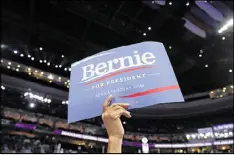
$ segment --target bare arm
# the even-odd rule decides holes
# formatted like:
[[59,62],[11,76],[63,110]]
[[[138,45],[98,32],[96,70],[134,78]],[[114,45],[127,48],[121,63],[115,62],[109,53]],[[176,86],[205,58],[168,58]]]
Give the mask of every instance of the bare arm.
[[129,105],[127,104],[119,103],[113,104],[110,106],[109,107],[112,97],[110,96],[105,102],[103,105],[103,110],[102,119],[106,128],[108,135],[109,138],[108,147],[107,153],[121,153],[122,151],[122,142],[124,134],[124,129],[120,119],[121,116],[123,115],[128,118],[132,117],[131,116],[129,111],[125,110],[127,109]]

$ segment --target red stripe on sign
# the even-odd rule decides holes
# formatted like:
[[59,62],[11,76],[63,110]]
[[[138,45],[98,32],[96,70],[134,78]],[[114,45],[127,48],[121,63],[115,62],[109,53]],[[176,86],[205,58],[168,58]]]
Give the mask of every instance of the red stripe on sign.
[[120,96],[120,98],[131,98],[138,97],[154,93],[157,93],[166,91],[180,89],[179,85],[171,85],[173,86],[169,86],[157,88],[152,89],[142,92],[140,92],[133,94],[125,96]]
[[89,84],[103,80],[110,77],[115,76],[119,74],[133,71],[138,70],[149,68],[156,67],[154,66],[143,66],[139,67],[131,68],[115,72],[112,73],[97,79],[89,82],[85,83],[85,85],[89,85]]

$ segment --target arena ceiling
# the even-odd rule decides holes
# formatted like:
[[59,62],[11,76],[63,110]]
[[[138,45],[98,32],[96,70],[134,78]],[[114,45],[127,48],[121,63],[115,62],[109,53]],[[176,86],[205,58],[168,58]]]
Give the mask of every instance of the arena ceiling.
[[[220,2],[222,1],[206,2],[217,10],[223,15],[221,19],[213,19],[212,15],[208,15],[197,2],[181,0],[177,2],[163,1],[128,1],[124,0],[120,1],[80,1],[76,0],[70,1],[63,1],[53,0],[43,1],[27,0],[21,1],[5,0],[2,4],[2,43],[10,47],[11,52],[2,50],[2,56],[11,59],[15,59],[21,62],[59,74],[69,77],[69,72],[63,70],[69,68],[71,63],[101,51],[121,46],[149,40],[163,42],[165,46],[184,94],[188,94],[210,90],[222,86],[232,83],[232,75],[229,71],[232,67],[233,58],[232,29],[219,35],[217,32],[227,20],[233,17],[233,12],[232,1]],[[205,36],[199,36],[184,27],[187,23],[185,20],[189,19],[193,24],[197,26],[205,32]],[[30,54],[35,58],[34,62],[26,58],[22,58],[12,53],[12,49],[17,50],[26,55]],[[44,59],[49,61],[51,65],[41,64],[38,62]],[[61,64],[63,68],[55,68],[56,64]],[[219,13],[214,15],[219,17]],[[226,40],[221,40],[223,36]],[[43,50],[39,50],[41,46]],[[201,53],[202,57],[198,57]]]

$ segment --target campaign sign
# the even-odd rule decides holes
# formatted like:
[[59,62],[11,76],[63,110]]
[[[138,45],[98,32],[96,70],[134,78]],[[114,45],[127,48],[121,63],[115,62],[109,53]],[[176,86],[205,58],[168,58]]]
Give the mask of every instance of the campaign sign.
[[148,106],[161,103],[178,102],[183,102],[184,100],[174,72],[163,44],[158,42],[144,42],[140,43],[116,48],[99,53],[72,64],[71,73],[69,97],[68,110],[68,123],[99,116],[102,114],[102,105],[109,95],[113,96],[112,103],[129,103],[130,105],[129,109],[145,107]]

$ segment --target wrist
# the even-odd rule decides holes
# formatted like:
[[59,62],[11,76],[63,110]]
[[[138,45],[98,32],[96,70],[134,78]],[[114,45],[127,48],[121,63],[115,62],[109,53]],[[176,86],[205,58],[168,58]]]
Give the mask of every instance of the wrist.
[[107,153],[121,153],[122,151],[122,141],[123,139],[122,138],[117,136],[118,137],[114,136],[110,136],[109,138],[108,147]]

